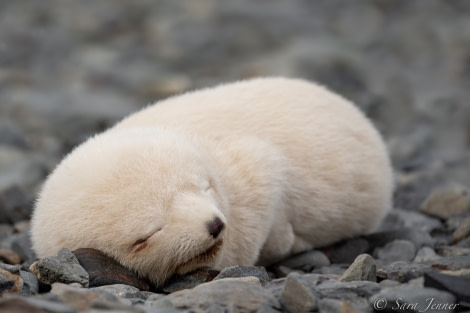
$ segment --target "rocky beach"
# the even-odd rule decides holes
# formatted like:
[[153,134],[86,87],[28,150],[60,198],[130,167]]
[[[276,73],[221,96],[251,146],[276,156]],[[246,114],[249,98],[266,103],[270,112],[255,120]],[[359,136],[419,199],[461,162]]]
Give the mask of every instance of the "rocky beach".
[[[0,1],[0,312],[132,312],[141,313],[205,312],[470,312],[470,18],[470,1],[347,0],[293,1],[200,0],[72,1],[47,0],[35,1]],[[298,255],[267,268],[241,266],[219,270],[203,269],[182,277],[176,277],[162,288],[155,288],[128,273],[114,278],[112,271],[99,272],[88,266],[80,252],[63,250],[56,256],[38,260],[31,247],[29,234],[30,220],[35,198],[48,174],[69,151],[90,136],[109,127],[128,114],[166,97],[198,88],[258,76],[284,76],[305,78],[322,84],[350,99],[373,121],[382,134],[390,152],[395,174],[394,208],[376,232]],[[125,272],[115,263],[110,268]]]

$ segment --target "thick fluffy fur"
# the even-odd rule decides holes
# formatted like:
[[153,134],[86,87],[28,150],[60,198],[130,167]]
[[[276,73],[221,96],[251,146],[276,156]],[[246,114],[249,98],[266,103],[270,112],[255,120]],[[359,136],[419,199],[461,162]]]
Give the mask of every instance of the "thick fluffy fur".
[[[391,206],[392,176],[387,152],[378,133],[367,119],[350,102],[317,85],[299,80],[279,78],[264,78],[234,83],[189,93],[162,101],[128,117],[109,130],[88,140],[69,154],[48,178],[37,202],[32,221],[33,246],[39,256],[53,255],[62,247],[73,249],[88,247],[99,249],[157,284],[161,284],[173,273],[184,273],[201,266],[224,267],[237,264],[269,264],[292,254],[374,230]],[[216,239],[207,231],[207,223],[217,216],[227,225]]]

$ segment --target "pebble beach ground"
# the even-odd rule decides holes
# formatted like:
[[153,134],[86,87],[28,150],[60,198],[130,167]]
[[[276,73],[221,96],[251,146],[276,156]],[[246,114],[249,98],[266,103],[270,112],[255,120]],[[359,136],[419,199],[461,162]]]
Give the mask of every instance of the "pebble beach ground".
[[[470,102],[470,1],[345,0],[293,1],[200,0],[72,1],[49,0],[35,1],[0,1],[0,312],[354,312],[470,312]],[[352,100],[371,118],[384,136],[392,158],[396,181],[394,209],[375,233],[295,256],[269,268],[239,267],[225,269],[221,272],[205,269],[174,281],[158,291],[129,281],[113,281],[99,287],[92,272],[83,268],[69,250],[30,266],[37,260],[29,241],[29,221],[35,197],[47,175],[68,151],[89,136],[108,127],[124,116],[157,100],[192,89],[245,78],[269,75],[303,77],[323,84]]]

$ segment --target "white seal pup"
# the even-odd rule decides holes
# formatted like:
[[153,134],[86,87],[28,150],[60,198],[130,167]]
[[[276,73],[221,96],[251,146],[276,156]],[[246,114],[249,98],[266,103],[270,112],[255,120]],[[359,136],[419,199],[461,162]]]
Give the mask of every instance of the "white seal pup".
[[192,92],[161,101],[126,118],[110,129],[89,139],[75,149],[64,159],[47,179],[37,201],[32,220],[32,237],[34,249],[40,257],[56,254],[59,249],[94,248],[100,250],[159,286],[174,273],[182,274],[203,266],[224,267],[234,265],[267,265],[295,253],[330,244],[342,239],[374,231],[391,206],[392,172],[386,149],[380,135],[367,118],[350,102],[320,86],[301,80],[281,78],[259,78]]

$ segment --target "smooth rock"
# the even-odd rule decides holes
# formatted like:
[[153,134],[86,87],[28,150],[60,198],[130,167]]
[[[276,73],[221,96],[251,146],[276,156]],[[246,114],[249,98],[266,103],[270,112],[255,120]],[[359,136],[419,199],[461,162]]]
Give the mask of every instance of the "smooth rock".
[[90,291],[96,292],[100,292],[103,291],[111,294],[119,298],[130,299],[135,298],[139,298],[145,300],[148,296],[137,288],[132,286],[121,284],[113,284],[115,285],[110,285],[91,288],[90,287]]
[[138,277],[136,273],[126,268],[114,259],[106,255],[102,252],[98,250],[89,248],[83,248],[72,251],[78,262],[85,270],[88,274],[89,283],[89,287],[94,287],[117,284],[123,284],[133,286],[141,290],[149,291],[150,287],[149,283],[143,278]]
[[21,257],[15,252],[9,249],[0,248],[0,260],[9,264],[20,264],[22,261]]
[[470,211],[470,189],[463,186],[453,186],[443,189],[437,189],[432,191],[432,192],[421,206],[421,211],[427,214],[438,217],[442,219],[448,219],[451,215]]
[[399,261],[409,261],[413,260],[416,254],[416,249],[413,243],[407,240],[396,240],[389,243],[382,248],[376,249],[375,254],[378,259],[387,264]]
[[9,297],[4,299],[0,299],[0,312],[17,313],[23,312],[34,313],[75,313],[77,312],[74,308],[62,303],[57,301],[53,301],[37,297],[20,297],[17,296],[13,297]]
[[228,267],[223,269],[214,279],[215,280],[226,278],[233,278],[248,277],[253,276],[258,278],[262,285],[266,284],[270,279],[268,273],[264,267],[250,266],[234,266]]
[[352,281],[362,281],[366,280],[369,281],[376,282],[377,278],[376,277],[376,266],[374,260],[370,255],[366,254],[359,255],[343,274],[339,279],[339,281],[347,282]]
[[428,232],[419,229],[405,228],[401,228],[394,230],[381,232],[377,232],[369,235],[363,236],[369,243],[372,250],[378,247],[381,247],[395,240],[407,240],[412,242],[417,249],[423,246],[433,246],[435,241]]
[[455,244],[469,236],[470,232],[470,217],[467,217],[461,221],[455,231],[453,232],[452,237],[452,243]]
[[441,258],[432,248],[428,247],[425,246],[425,247],[420,248],[416,254],[415,258],[414,258],[413,262],[417,263],[421,263],[432,260],[436,260],[440,258]]
[[390,231],[403,228],[412,229],[418,229],[422,231],[428,232],[434,229],[441,227],[443,223],[437,218],[431,217],[420,212],[401,209],[392,209],[387,215],[379,228],[376,232]]
[[42,283],[50,285],[55,282],[59,282],[69,284],[74,283],[78,283],[87,288],[89,284],[89,279],[88,274],[85,270],[79,263],[76,257],[67,249],[63,248],[58,253],[57,257],[49,257],[41,259],[31,265],[30,269],[38,278]]
[[162,289],[166,293],[170,293],[181,290],[186,289],[194,288],[194,287],[203,283],[208,282],[214,279],[220,272],[210,268],[201,268],[186,274],[182,276],[176,275],[170,278],[170,280],[166,282]]
[[[83,311],[88,310],[97,299],[103,299],[104,297],[97,293],[90,292],[84,289],[80,288],[72,287],[72,286],[60,283],[53,283],[52,285],[51,294],[57,295],[58,299],[59,299],[64,303],[72,307],[79,312]],[[111,300],[117,301],[117,299],[115,298]]]
[[12,250],[20,256],[23,261],[29,263],[36,259],[36,255],[32,247],[30,231],[19,234],[13,235],[8,238],[9,242],[6,248]]
[[456,296],[458,301],[465,301],[470,303],[470,277],[463,277],[443,274],[437,271],[426,271],[424,274],[424,286],[426,287],[433,288],[449,292]]
[[324,299],[319,300],[319,305],[318,305],[320,313],[370,313],[370,306],[367,299],[359,298],[355,300],[345,300],[324,298]]
[[399,285],[401,286],[384,288],[370,298],[370,303],[377,311],[390,312],[453,312],[458,305],[454,296],[450,293],[431,288],[419,288],[415,286],[403,285]]
[[154,304],[154,308],[175,308],[182,309],[189,308],[202,310],[210,312],[255,312],[265,306],[271,307],[278,310],[281,308],[277,299],[268,291],[259,286],[244,282],[236,281],[217,280],[196,286],[195,288],[178,291],[169,295],[158,301]]
[[308,285],[306,285],[302,279],[300,274],[296,273],[292,273],[287,276],[284,287],[281,294],[280,299],[281,304],[288,312],[295,313],[308,312],[313,311],[317,309],[317,298]]
[[370,246],[367,240],[360,238],[355,238],[346,241],[346,242],[337,245],[331,248],[331,252],[329,254],[329,258],[332,263],[345,263],[349,264],[353,262],[358,255],[363,254],[369,252]]
[[323,266],[327,266],[330,265],[330,261],[326,255],[322,252],[318,250],[312,250],[290,257],[276,264],[276,265],[288,267],[288,268],[301,270],[305,272],[311,272],[315,268],[319,268]]
[[19,292],[17,284],[17,276],[5,270],[1,269],[0,270],[0,296],[6,293],[17,293]]

